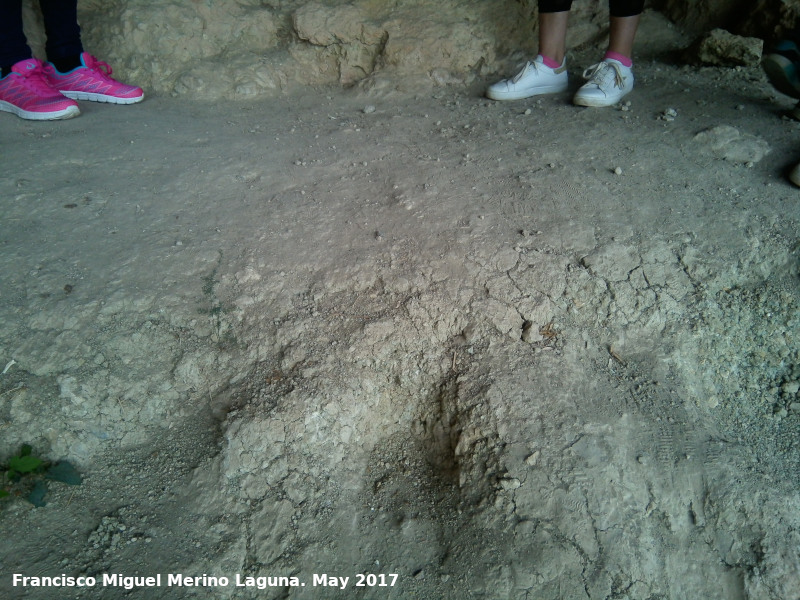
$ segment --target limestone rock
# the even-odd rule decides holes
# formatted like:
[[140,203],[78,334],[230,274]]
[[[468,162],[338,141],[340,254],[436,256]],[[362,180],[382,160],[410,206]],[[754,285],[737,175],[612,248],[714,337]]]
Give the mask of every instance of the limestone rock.
[[309,3],[296,10],[292,17],[294,28],[299,38],[319,46],[330,46],[336,44],[346,44],[356,42],[371,45],[379,44],[385,35],[383,30],[367,22],[365,14],[355,6],[349,5],[338,7],[327,6],[317,3]]
[[693,62],[716,66],[756,66],[760,64],[763,48],[763,40],[757,38],[738,36],[722,29],[715,29],[702,38],[690,48],[688,58]]
[[[316,64],[332,61],[341,83],[348,84],[353,83],[372,73],[383,50],[387,37],[386,31],[368,21],[366,14],[357,7],[350,5],[331,7],[314,2],[298,8],[292,16],[293,27],[299,39],[316,47],[305,53],[308,62],[306,66],[313,72]],[[300,57],[301,53],[295,53],[294,57]]]

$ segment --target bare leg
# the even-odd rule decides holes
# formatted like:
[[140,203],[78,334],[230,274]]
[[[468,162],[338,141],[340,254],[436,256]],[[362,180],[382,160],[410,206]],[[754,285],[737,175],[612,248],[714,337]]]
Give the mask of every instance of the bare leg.
[[620,54],[629,58],[632,56],[633,46],[635,35],[639,24],[640,14],[628,17],[611,17],[610,22],[610,37],[608,51]]
[[569,11],[561,11],[563,12],[544,13],[540,13],[539,18],[539,53],[548,57],[559,63],[563,61],[566,51],[566,36]]

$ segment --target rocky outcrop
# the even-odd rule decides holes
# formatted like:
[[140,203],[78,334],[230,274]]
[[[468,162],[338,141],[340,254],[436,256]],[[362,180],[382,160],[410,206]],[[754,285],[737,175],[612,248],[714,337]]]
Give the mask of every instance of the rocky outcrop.
[[685,59],[689,62],[715,66],[758,66],[761,61],[764,42],[760,38],[739,36],[722,29],[714,29],[706,35],[697,40],[684,55]]
[[[218,2],[181,0],[80,0],[79,15],[86,49],[114,66],[117,73],[145,88],[151,94],[187,95],[200,100],[243,99],[274,94],[297,86],[361,84],[383,88],[401,87],[408,81],[430,85],[465,83],[492,75],[511,72],[537,49],[537,0],[443,0],[437,1],[399,0],[389,3],[366,0],[304,0],[296,1],[222,0]],[[798,19],[800,0],[761,0],[755,8],[736,0],[663,0],[653,5],[690,31],[704,31],[719,25],[741,34],[743,14],[751,35],[761,35],[756,31],[783,31]],[[608,22],[608,4],[594,0],[574,0],[567,39],[571,49],[587,43],[602,43]],[[37,56],[44,56],[44,37],[36,0],[25,0],[26,33]]]
[[777,39],[795,28],[800,22],[800,0],[761,0],[754,2],[739,0],[699,0],[695,1],[677,0],[657,0],[653,6],[679,25],[696,34],[715,28],[723,28],[738,34],[760,37],[770,40]]

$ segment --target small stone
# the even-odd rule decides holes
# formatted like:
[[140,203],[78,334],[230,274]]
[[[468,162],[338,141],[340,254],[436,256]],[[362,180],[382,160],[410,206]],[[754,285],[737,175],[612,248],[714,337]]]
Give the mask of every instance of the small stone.
[[621,167],[618,166],[614,168],[613,172],[617,175],[621,175],[623,171],[622,171]]
[[674,121],[677,116],[677,111],[672,108],[667,108],[659,115],[658,119],[663,121],[670,122]]
[[363,113],[366,114],[370,114],[375,112],[377,108],[373,105],[366,105],[363,109]]
[[539,450],[538,450],[529,455],[525,460],[526,464],[529,466],[535,466],[538,462],[541,454]]
[[528,108],[524,111],[524,115],[530,115],[532,111],[530,110],[532,109]]

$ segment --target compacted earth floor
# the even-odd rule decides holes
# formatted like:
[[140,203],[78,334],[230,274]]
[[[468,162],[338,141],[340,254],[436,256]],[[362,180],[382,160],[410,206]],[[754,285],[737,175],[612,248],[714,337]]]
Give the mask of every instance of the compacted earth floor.
[[[759,69],[691,67],[644,47],[636,65],[636,90],[619,106],[596,110],[574,107],[569,93],[500,104],[481,96],[487,82],[446,87],[362,85],[349,89],[307,89],[253,102],[204,104],[182,98],[150,97],[137,106],[82,105],[82,116],[63,122],[30,122],[0,114],[0,371],[0,456],[5,464],[27,442],[41,459],[70,462],[83,478],[79,486],[50,480],[42,508],[25,500],[36,475],[3,484],[13,493],[0,501],[0,587],[4,598],[332,598],[797,599],[800,588],[800,394],[800,258],[798,248],[800,193],[784,176],[800,158],[800,124],[783,116],[794,101],[773,91]],[[571,55],[572,92],[598,49]]]

